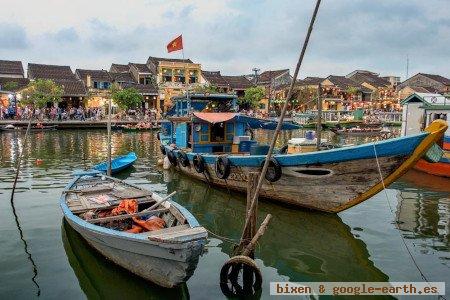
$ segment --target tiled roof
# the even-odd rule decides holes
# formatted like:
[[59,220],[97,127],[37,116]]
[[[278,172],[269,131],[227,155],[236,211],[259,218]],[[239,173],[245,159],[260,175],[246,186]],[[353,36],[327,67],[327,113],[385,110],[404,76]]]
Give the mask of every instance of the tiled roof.
[[321,83],[321,82],[325,80],[325,78],[319,77],[306,77],[305,79],[297,81],[297,85],[301,86],[308,85],[317,85]]
[[290,69],[283,69],[281,70],[273,70],[265,71],[259,75],[258,80],[258,82],[268,82],[283,74],[290,71],[288,70]]
[[23,69],[22,62],[20,61],[14,61],[0,60],[0,74],[17,75],[24,75],[24,71]]
[[119,64],[115,64],[113,63],[110,68],[110,72],[121,72],[119,73],[125,72],[129,72],[129,65]]
[[139,73],[152,73],[148,66],[146,64],[134,63],[129,63],[129,66],[132,67],[136,68],[137,69]]
[[419,73],[420,74],[433,80],[445,85],[450,85],[450,79],[443,77],[443,76],[431,74]]
[[346,89],[350,87],[358,87],[359,85],[358,83],[344,76],[342,76],[331,75],[326,78],[327,79],[333,83],[336,86],[342,89]]
[[109,74],[115,82],[123,83],[127,82],[128,83],[136,83],[130,72],[118,73],[110,72]]
[[13,92],[17,91],[27,86],[29,82],[29,79],[27,78],[16,78],[4,77],[0,77],[0,90],[5,89],[1,87],[10,82],[14,82],[17,83],[17,87],[11,91]]
[[228,86],[228,83],[223,77],[220,73],[220,71],[202,71],[202,76],[212,85],[219,87]]
[[82,80],[86,83],[87,77],[89,75],[91,76],[91,80],[93,81],[102,82],[109,82],[113,81],[109,74],[106,70],[93,70],[77,69],[76,71],[76,75]]
[[47,65],[43,64],[38,64],[28,63],[28,78],[33,79],[66,79],[66,80],[70,79],[74,80],[77,79],[74,73],[72,73],[70,66]]
[[180,63],[178,62],[185,63],[194,63],[189,59],[180,59],[166,58],[154,57],[150,56],[147,61],[147,65],[152,73],[155,74],[157,73],[157,67],[159,66],[159,62],[161,61],[168,62],[175,62]]
[[246,89],[254,85],[244,76],[222,76],[232,89]]
[[61,79],[54,79],[53,81],[58,85],[62,87],[63,89],[63,96],[86,96],[87,92],[85,86],[81,80]]
[[133,83],[123,83],[122,86],[122,88],[134,88],[138,90],[141,94],[148,95],[156,95],[158,94],[158,90],[157,89],[154,85],[150,84],[145,85],[141,84]]
[[418,86],[409,86],[414,92],[423,93],[437,93],[440,91],[437,89],[432,87]]
[[365,73],[360,72],[348,77],[352,80],[355,81],[360,84],[364,83],[364,82],[369,84],[377,88],[386,87],[390,85],[390,82],[380,77],[379,76],[369,72],[365,72]]

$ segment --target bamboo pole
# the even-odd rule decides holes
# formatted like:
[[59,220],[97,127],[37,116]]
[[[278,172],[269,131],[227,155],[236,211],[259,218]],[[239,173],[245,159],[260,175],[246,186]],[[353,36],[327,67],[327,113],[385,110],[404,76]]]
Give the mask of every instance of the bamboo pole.
[[244,250],[241,255],[246,256],[248,256],[253,250],[256,244],[260,237],[264,234],[270,220],[272,216],[271,214],[267,214],[265,218],[255,235],[254,235],[252,239],[248,244]]
[[[280,118],[275,131],[262,169],[251,205],[251,209],[249,211],[253,210],[259,195],[260,190],[262,186],[268,167],[271,156],[274,149],[277,138],[282,126],[283,121],[286,113],[289,101],[292,96],[293,89],[298,76],[299,70],[303,60],[309,40],[313,27],[318,11],[321,1],[322,0],[317,0],[316,4],[309,26],[305,40],[296,66],[292,81],[290,85],[289,91],[282,109]],[[245,233],[250,223],[250,219],[247,215],[246,221],[244,227],[243,234]]]
[[317,98],[317,102],[318,114],[316,127],[317,137],[317,150],[319,150],[321,142],[321,138],[322,122],[322,109],[321,90],[321,85],[319,82],[318,87]]
[[108,146],[108,162],[107,175],[110,176],[111,176],[111,151],[112,153],[111,148],[111,108],[112,102],[111,104],[111,99],[109,99],[108,108],[108,119],[107,128],[108,140],[107,138]]

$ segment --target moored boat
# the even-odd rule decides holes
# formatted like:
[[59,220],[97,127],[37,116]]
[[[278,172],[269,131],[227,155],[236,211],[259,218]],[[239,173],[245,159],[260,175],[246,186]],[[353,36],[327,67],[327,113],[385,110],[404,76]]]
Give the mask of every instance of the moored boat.
[[379,136],[391,133],[388,129],[384,129],[380,127],[373,127],[375,128],[370,127],[364,128],[358,127],[354,127],[352,128],[340,128],[342,129],[334,128],[329,129],[334,133],[338,135],[347,136]]
[[[74,229],[94,248],[111,261],[137,275],[164,287],[174,287],[188,280],[192,275],[197,265],[199,257],[202,253],[207,239],[207,232],[186,209],[174,202],[167,200],[156,194],[125,182],[96,172],[88,172],[82,175],[75,177],[67,186],[60,199],[60,205],[65,218],[70,226]],[[129,209],[134,202],[136,210],[130,212]],[[142,227],[143,231],[138,231],[135,227]],[[121,210],[125,208],[125,216]]]
[[[48,131],[52,131],[56,130],[58,126],[56,125],[32,125],[30,128],[30,132],[37,132]],[[7,126],[0,127],[0,130],[9,132],[12,131],[12,132],[19,131],[24,131],[24,133],[27,129],[27,127],[23,127],[11,125],[5,125]]]
[[[402,101],[403,109],[402,135],[405,136],[417,133],[430,124],[434,120],[440,119],[443,120],[448,120],[450,113],[450,100],[444,96],[439,94],[425,93],[414,93],[404,100]],[[438,162],[428,161],[425,159],[420,159],[413,168],[432,175],[444,177],[450,177],[450,129],[447,129],[443,137],[438,143],[441,148],[443,153]]]
[[[270,161],[268,173],[260,193],[262,197],[278,202],[330,212],[339,212],[366,200],[390,184],[412,167],[443,134],[448,127],[442,120],[431,123],[425,132],[410,136],[391,139],[373,143],[314,152],[286,154],[280,151]],[[275,129],[276,123],[247,117],[237,113],[195,112],[191,115],[178,112],[178,117],[169,118],[169,122],[162,123],[163,129],[160,135],[162,149],[176,169],[190,176],[214,185],[243,192],[246,192],[248,173],[260,171],[269,147],[265,145],[260,145],[245,133],[247,128]],[[295,129],[292,125],[285,123],[285,129]]]
[[[114,174],[126,169],[132,166],[137,159],[136,153],[132,152],[131,152],[125,155],[119,156],[111,160],[111,173]],[[103,172],[107,172],[108,167],[108,163],[106,162],[101,162],[103,163],[98,164],[93,167],[96,170]]]

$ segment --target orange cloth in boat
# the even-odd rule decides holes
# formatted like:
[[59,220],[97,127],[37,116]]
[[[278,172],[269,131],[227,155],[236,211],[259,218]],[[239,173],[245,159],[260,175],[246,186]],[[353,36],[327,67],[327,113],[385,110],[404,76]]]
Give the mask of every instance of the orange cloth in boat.
[[138,202],[134,199],[125,199],[121,201],[118,206],[111,211],[111,215],[114,216],[119,215],[125,213],[125,214],[129,214],[136,213],[138,210]]
[[145,229],[147,231],[152,231],[161,229],[165,227],[165,221],[162,219],[158,217],[153,217],[147,220],[141,220],[141,219],[137,217],[133,217],[133,221],[138,225]]

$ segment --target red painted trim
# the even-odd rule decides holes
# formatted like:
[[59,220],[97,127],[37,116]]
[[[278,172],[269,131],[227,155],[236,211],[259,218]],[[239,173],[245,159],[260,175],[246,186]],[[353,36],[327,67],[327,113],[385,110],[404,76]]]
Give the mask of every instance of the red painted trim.
[[430,174],[443,177],[450,177],[450,163],[444,163],[440,162],[436,163],[430,163],[422,159],[418,161],[414,167],[414,169]]

